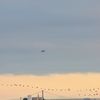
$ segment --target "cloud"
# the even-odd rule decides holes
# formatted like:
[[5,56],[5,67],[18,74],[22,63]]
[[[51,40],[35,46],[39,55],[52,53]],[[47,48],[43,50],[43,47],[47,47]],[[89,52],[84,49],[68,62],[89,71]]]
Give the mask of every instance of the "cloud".
[[[0,0],[0,15],[1,13],[0,20],[0,62],[1,60],[0,67],[0,73],[7,73],[11,72],[15,73],[19,72],[22,73],[35,73],[37,74],[61,72],[63,73],[64,71],[68,72],[72,72],[95,71],[100,71],[100,68],[97,66],[100,66],[99,60],[100,58],[99,53],[100,49],[99,45],[100,41],[96,42],[100,37],[100,12],[100,1],[87,0],[81,1],[80,0],[74,1],[70,1],[62,0],[64,1],[57,0],[53,1],[53,0],[48,1],[46,0],[40,1],[28,0],[30,1],[24,0],[19,0],[15,1],[11,0],[8,1],[4,0]],[[40,51],[42,49],[46,49],[47,51],[45,56],[41,56]]]

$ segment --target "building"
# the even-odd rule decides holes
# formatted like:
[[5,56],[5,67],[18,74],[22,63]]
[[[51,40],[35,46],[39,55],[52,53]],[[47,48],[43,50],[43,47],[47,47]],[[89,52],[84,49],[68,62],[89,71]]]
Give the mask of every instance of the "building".
[[32,95],[28,95],[25,99],[24,97],[23,100],[44,100],[44,91],[42,89],[42,98],[41,96],[40,98],[38,93],[37,97],[33,97]]

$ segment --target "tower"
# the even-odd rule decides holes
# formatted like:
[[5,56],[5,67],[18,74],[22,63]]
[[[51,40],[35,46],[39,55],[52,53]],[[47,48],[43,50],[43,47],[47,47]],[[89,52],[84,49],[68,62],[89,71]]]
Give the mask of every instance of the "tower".
[[44,100],[44,91],[42,89],[42,100]]

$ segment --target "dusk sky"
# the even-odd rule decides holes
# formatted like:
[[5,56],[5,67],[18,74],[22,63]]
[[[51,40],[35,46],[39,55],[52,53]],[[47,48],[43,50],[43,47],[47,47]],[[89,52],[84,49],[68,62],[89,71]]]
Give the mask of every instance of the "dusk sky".
[[41,90],[44,90],[44,94],[45,98],[63,98],[63,99],[66,98],[100,98],[100,74],[98,73],[93,73],[83,74],[75,73],[73,74],[55,74],[42,76],[26,75],[0,75],[0,100],[19,100],[20,97],[27,97],[27,95],[37,96],[38,92],[41,97]]
[[[33,74],[37,75],[44,74],[61,73],[86,72],[100,72],[100,0],[0,0],[0,73],[3,74],[11,73],[14,74]],[[45,50],[45,52],[41,52],[41,50]]]

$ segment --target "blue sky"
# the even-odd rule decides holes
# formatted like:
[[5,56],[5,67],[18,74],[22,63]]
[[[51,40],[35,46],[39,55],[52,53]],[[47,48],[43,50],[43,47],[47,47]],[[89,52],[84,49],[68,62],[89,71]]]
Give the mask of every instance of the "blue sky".
[[[60,73],[64,73],[69,72],[67,73],[78,72],[99,72],[100,70],[100,15],[100,1],[98,0],[15,0],[0,0],[0,73],[4,73],[25,74],[41,74]],[[47,50],[46,51],[45,53],[41,53],[42,48],[43,49]]]

